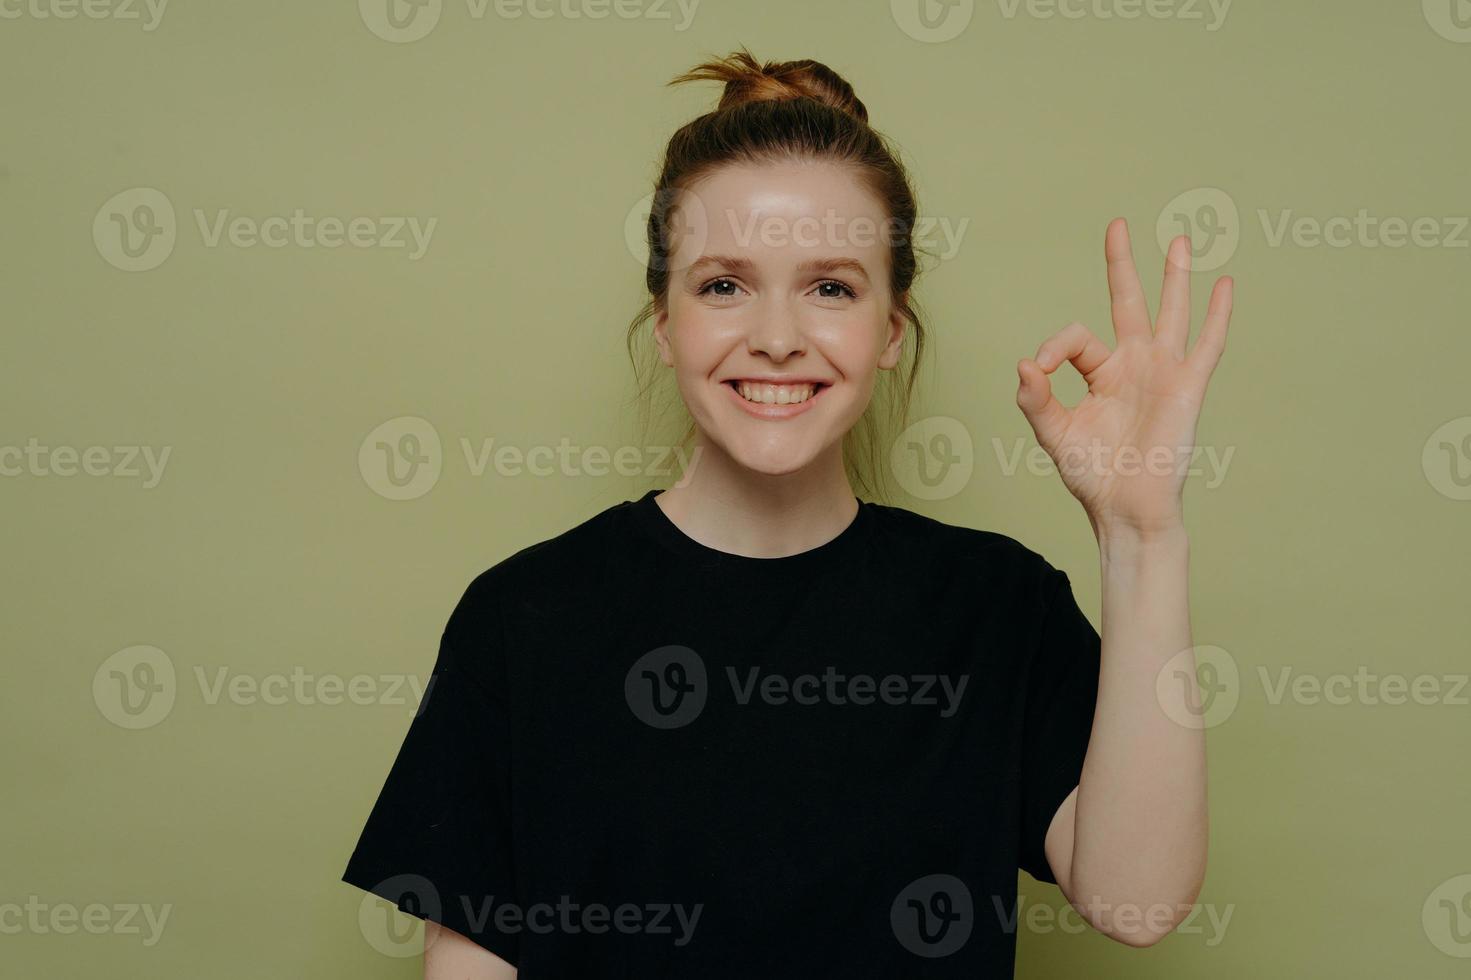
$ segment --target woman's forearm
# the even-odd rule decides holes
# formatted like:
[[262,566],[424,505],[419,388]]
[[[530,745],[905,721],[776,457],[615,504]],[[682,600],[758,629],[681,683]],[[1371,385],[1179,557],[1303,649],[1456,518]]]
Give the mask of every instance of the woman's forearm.
[[[1102,583],[1101,669],[1095,717],[1076,802],[1069,898],[1096,927],[1129,944],[1148,945],[1170,930],[1188,913],[1204,882],[1208,835],[1205,730],[1173,720],[1191,718],[1199,701],[1193,652],[1175,658],[1192,647],[1188,602],[1188,543],[1183,524],[1147,531],[1098,526]],[[1132,934],[1120,929],[1121,914],[1135,923]],[[1168,678],[1161,684],[1159,675],[1173,659]]]

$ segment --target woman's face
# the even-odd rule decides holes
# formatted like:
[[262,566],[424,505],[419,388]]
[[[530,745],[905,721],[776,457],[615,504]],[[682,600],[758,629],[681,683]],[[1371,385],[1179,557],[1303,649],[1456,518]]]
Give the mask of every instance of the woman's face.
[[878,369],[892,369],[898,362],[906,322],[889,297],[889,222],[881,204],[845,169],[824,161],[724,167],[681,194],[671,250],[668,294],[653,328],[662,360],[674,368],[681,395],[704,438],[743,467],[771,475],[793,473],[830,453],[841,453],[842,439],[868,406]]

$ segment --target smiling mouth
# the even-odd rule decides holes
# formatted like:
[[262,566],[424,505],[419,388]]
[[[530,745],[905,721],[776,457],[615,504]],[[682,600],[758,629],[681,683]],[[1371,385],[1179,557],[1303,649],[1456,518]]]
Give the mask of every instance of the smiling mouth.
[[760,405],[784,405],[799,404],[805,402],[830,385],[819,382],[785,383],[780,384],[733,379],[726,382],[741,398],[750,403]]

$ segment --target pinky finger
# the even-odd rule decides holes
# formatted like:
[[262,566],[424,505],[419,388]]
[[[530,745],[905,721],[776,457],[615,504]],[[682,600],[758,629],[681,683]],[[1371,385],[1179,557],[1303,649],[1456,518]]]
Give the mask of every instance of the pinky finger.
[[1224,350],[1233,304],[1234,282],[1230,276],[1223,276],[1217,280],[1213,288],[1203,326],[1195,345],[1186,359],[1207,377],[1213,372]]

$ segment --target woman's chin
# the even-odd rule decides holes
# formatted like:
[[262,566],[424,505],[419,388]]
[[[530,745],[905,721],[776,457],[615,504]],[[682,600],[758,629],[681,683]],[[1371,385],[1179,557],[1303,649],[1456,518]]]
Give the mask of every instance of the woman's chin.
[[741,447],[731,454],[732,459],[743,468],[760,474],[772,476],[783,476],[803,470],[817,458],[817,454],[805,446],[767,445],[759,448]]

